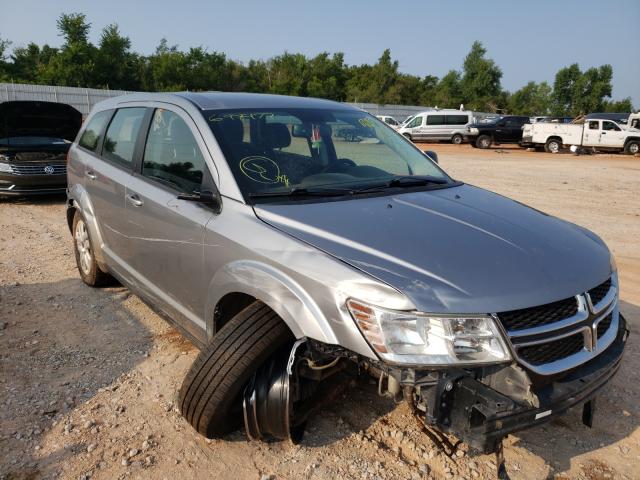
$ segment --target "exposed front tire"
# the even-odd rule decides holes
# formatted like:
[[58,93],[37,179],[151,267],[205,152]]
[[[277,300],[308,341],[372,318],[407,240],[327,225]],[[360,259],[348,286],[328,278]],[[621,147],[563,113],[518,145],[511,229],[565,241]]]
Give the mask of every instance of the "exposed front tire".
[[412,142],[413,142],[411,135],[408,133],[403,133],[402,135],[407,139]]
[[562,147],[562,143],[559,139],[551,138],[552,139],[548,139],[545,145],[545,151],[549,153],[559,153]]
[[256,370],[281,348],[294,340],[292,333],[282,319],[267,306],[260,301],[256,301],[229,320],[214,336],[209,346],[199,354],[183,382],[179,395],[182,414],[199,433],[209,438],[219,437],[236,429],[242,422],[242,394],[246,385]]
[[492,138],[488,135],[481,135],[477,138],[476,143],[476,147],[482,149],[489,149],[492,143]]
[[451,143],[454,144],[458,145],[462,144],[463,140],[463,139],[462,135],[458,134],[454,134],[451,139]]
[[624,151],[626,154],[633,155],[640,153],[640,141],[634,140],[630,140],[632,141],[627,142],[625,146]]
[[95,259],[94,248],[90,236],[88,227],[83,216],[76,210],[73,220],[72,228],[74,251],[78,270],[82,280],[86,284],[92,287],[99,287],[107,284],[113,279],[109,274],[101,270]]

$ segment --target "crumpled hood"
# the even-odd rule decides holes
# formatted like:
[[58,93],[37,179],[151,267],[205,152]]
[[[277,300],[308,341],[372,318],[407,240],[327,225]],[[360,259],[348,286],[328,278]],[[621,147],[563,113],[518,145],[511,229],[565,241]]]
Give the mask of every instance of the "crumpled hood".
[[585,291],[606,280],[611,274],[610,254],[605,244],[594,234],[578,226],[545,214],[502,196],[473,186],[463,185],[446,189],[319,203],[276,205],[263,204],[255,207],[256,214],[265,222],[338,258],[394,287],[405,294],[419,310],[436,313],[491,313],[539,305],[566,298]]
[[8,101],[0,103],[0,138],[21,137],[44,137],[61,138],[70,141],[74,140],[82,124],[82,114],[77,110],[69,105],[60,103],[35,101]]

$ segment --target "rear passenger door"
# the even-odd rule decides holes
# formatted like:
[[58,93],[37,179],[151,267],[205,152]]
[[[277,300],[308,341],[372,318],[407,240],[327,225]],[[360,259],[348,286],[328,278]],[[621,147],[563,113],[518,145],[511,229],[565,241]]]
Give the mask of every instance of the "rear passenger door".
[[178,199],[179,194],[192,194],[202,191],[203,179],[211,179],[203,154],[204,144],[194,123],[188,115],[176,107],[176,111],[157,107],[153,113],[146,137],[140,163],[126,189],[125,204],[127,223],[126,230],[130,243],[126,258],[143,290],[175,318],[181,318],[184,327],[198,337],[204,328],[204,308],[208,285],[203,276],[203,246],[205,225],[216,215],[211,208],[196,202]]
[[[117,109],[110,120],[103,140],[96,145],[100,158],[96,155],[87,155],[84,167],[85,187],[94,211],[104,244],[101,250],[109,257],[112,263],[121,264],[123,255],[128,249],[125,231],[125,188],[132,176],[132,168],[138,136],[147,108],[132,107]],[[78,142],[80,147],[85,148],[83,140],[90,126]],[[91,146],[94,142],[88,137],[86,145]]]

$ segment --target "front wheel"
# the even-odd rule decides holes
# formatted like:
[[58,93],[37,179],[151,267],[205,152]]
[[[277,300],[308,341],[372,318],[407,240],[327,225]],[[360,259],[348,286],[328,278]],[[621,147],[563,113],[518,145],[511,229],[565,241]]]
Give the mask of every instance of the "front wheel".
[[78,270],[82,280],[85,284],[94,287],[105,285],[112,279],[109,274],[101,270],[95,258],[94,252],[95,252],[90,236],[88,227],[84,218],[78,211],[75,211],[72,227],[74,251]]
[[477,138],[476,142],[476,146],[481,149],[489,149],[492,143],[492,138],[488,135],[482,135]]
[[635,155],[639,153],[640,153],[640,141],[634,140],[627,142],[624,149],[625,153],[629,154],[630,155]]
[[413,142],[411,135],[408,133],[403,133],[402,135],[408,140],[412,142]]
[[458,134],[454,134],[451,139],[451,143],[457,145],[458,145],[462,144],[463,140],[463,139],[462,135]]
[[183,382],[179,397],[182,415],[201,434],[209,438],[224,436],[242,424],[242,395],[245,387],[258,368],[283,347],[294,341],[294,337],[283,320],[272,310],[262,302],[255,301],[227,322],[214,336],[209,346],[199,354]]

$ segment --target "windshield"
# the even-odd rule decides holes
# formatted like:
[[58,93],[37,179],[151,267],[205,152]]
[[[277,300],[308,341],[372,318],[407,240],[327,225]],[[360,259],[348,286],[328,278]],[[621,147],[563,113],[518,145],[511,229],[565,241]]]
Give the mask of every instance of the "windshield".
[[441,181],[440,188],[454,182],[438,166],[406,140],[373,116],[361,111],[316,109],[281,109],[268,111],[248,110],[220,110],[203,112],[222,149],[240,188],[246,198],[281,192],[329,189],[359,190],[398,177],[416,176],[432,178]]

